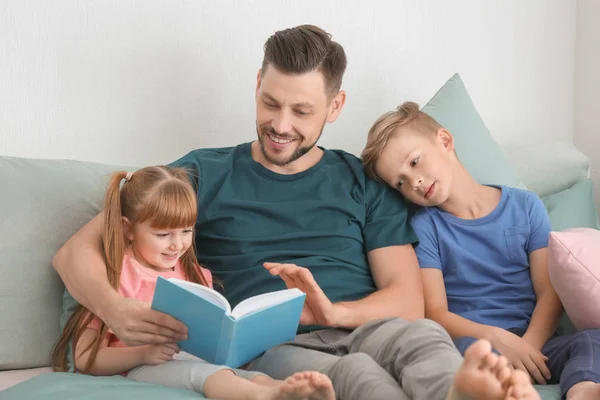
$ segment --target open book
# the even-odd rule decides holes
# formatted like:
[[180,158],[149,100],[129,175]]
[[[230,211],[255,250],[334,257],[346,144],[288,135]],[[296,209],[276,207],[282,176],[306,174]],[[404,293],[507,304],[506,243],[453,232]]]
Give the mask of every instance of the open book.
[[159,276],[151,308],[170,315],[184,323],[188,329],[188,339],[178,343],[182,350],[212,363],[236,368],[256,358],[270,348],[289,340],[295,337],[306,295],[298,289],[288,289],[255,296],[241,302],[232,310],[230,305],[223,295],[208,287],[174,278],[166,279]]

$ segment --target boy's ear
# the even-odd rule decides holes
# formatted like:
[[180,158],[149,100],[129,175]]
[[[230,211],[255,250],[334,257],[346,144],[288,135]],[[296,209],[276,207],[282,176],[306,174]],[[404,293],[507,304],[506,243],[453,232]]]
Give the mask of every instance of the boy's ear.
[[123,229],[125,237],[127,240],[132,241],[133,239],[132,226],[131,222],[127,218],[123,216],[122,219]]
[[455,150],[454,141],[453,137],[449,131],[443,128],[439,128],[437,132],[437,136],[440,142],[444,147],[447,151],[452,152]]

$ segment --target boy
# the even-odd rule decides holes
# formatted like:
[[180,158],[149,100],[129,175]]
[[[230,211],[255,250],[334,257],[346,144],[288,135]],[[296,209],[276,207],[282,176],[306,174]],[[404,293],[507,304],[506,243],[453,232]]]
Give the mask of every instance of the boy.
[[550,224],[545,208],[539,198],[531,192],[500,186],[479,185],[457,159],[452,135],[428,115],[420,111],[417,104],[408,102],[380,117],[371,128],[362,156],[367,174],[386,183],[400,192],[407,200],[421,207],[410,221],[419,239],[416,251],[421,270],[426,316],[442,325],[450,334],[461,352],[479,337],[489,340],[496,351],[507,357],[512,366],[527,372],[539,383],[560,383],[562,395],[568,399],[600,399],[600,330],[589,330],[562,337],[556,336],[555,330],[563,308],[549,280],[547,268],[548,260],[547,249]]

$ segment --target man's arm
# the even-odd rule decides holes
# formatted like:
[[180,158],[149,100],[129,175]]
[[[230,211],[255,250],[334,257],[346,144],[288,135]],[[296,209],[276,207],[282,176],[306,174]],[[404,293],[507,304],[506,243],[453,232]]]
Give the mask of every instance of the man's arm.
[[529,256],[531,277],[537,300],[528,329],[523,337],[529,343],[540,351],[546,342],[554,333],[563,310],[560,299],[553,288],[549,277],[548,268],[548,248],[542,248],[532,252]]
[[264,263],[265,268],[272,274],[280,276],[288,288],[298,288],[307,295],[304,309],[300,321],[302,325],[316,325],[335,327],[355,328],[371,320],[392,317],[399,317],[411,320],[423,318],[423,297],[418,269],[417,261],[411,245],[391,246],[374,250],[368,253],[369,262],[373,277],[378,290],[374,293],[361,300],[333,304],[324,293],[308,269],[294,264]]
[[130,345],[149,343],[163,343],[181,340],[187,335],[185,326],[170,316],[151,310],[147,303],[124,298],[117,293],[109,284],[106,272],[106,266],[102,252],[101,242],[104,213],[102,211],[66,242],[53,259],[52,264],[61,277],[70,294],[79,302],[106,323],[122,341]]
[[355,301],[338,303],[334,305],[337,309],[333,325],[348,328],[355,328],[371,320],[392,317],[398,317],[408,320],[413,320],[424,318],[424,301],[418,263],[412,245],[408,244],[400,246],[392,246],[371,250],[368,254],[368,260],[377,291],[363,299]]
[[62,246],[52,260],[53,267],[59,274],[69,292],[77,301],[103,320],[106,320],[104,311],[109,309],[118,296],[114,289],[109,284],[106,272],[106,266],[102,254],[101,239],[104,214],[101,212],[83,227]]

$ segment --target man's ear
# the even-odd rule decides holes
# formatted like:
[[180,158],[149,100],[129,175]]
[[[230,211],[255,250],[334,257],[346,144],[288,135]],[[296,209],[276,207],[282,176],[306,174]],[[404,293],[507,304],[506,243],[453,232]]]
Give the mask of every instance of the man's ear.
[[332,123],[336,121],[340,114],[345,103],[346,99],[346,95],[345,91],[341,90],[332,98],[330,102],[329,109],[327,117],[327,122]]
[[121,217],[122,221],[122,224],[125,237],[127,240],[131,241],[133,240],[132,225],[128,218],[124,217]]
[[257,75],[257,80],[255,92],[255,100],[258,96],[258,93],[260,88],[261,82],[262,69],[259,69]]
[[439,128],[437,132],[437,137],[439,141],[445,149],[449,152],[454,152],[455,148],[454,139],[451,133],[447,130],[443,128]]

